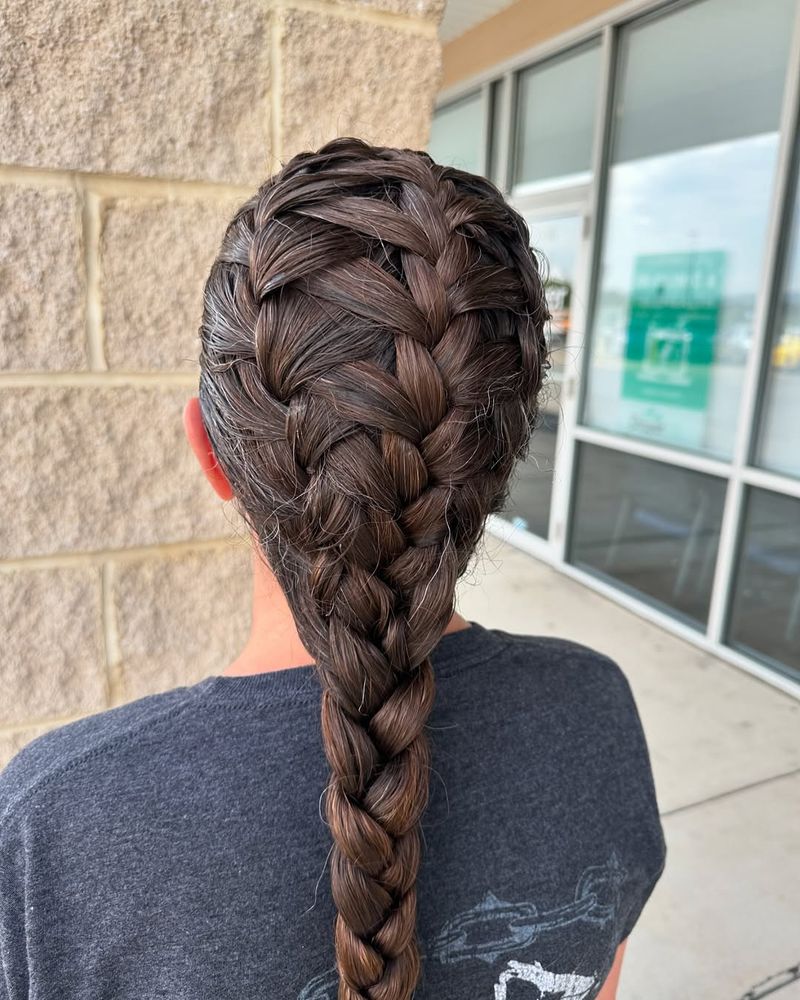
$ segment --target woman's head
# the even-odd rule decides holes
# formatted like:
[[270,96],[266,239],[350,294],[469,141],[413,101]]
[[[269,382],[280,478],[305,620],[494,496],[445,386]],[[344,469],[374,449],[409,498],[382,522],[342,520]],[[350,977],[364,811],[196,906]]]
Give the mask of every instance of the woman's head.
[[455,586],[481,535],[486,517],[502,505],[514,463],[526,450],[546,361],[544,292],[524,223],[487,180],[433,163],[425,153],[369,146],[355,139],[338,139],[314,153],[298,154],[235,213],[206,284],[201,335],[200,405],[206,430],[241,511],[286,595],[303,642],[316,661],[322,686],[322,733],[332,778],[326,792],[326,814],[333,838],[331,873],[340,997],[407,1000],[419,978],[415,886],[420,860],[420,819],[427,800],[429,753],[425,727],[435,692],[429,656],[452,615]]

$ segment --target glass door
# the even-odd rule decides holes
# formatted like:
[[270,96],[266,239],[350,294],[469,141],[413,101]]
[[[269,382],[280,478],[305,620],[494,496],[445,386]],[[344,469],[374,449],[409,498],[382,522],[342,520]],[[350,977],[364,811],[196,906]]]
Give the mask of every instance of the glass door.
[[575,378],[577,354],[582,340],[583,294],[585,266],[585,209],[577,204],[538,206],[518,202],[515,206],[525,218],[530,231],[532,246],[540,256],[548,304],[552,317],[548,332],[550,367],[542,394],[538,424],[533,433],[528,459],[520,464],[504,515],[514,526],[548,542],[552,539],[551,525],[553,488],[562,451],[564,409],[570,383]]

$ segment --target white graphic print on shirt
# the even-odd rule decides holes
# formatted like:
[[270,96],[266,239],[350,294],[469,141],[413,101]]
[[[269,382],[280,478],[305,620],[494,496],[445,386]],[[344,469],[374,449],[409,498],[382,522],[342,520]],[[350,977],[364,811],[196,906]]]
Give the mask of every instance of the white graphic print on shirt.
[[[587,867],[578,879],[573,899],[565,905],[542,911],[532,902],[513,903],[502,900],[489,891],[480,903],[449,920],[434,940],[430,957],[444,965],[477,960],[497,968],[493,1000],[506,1000],[509,981],[531,983],[536,988],[530,994],[540,1000],[589,1000],[606,972],[590,976],[579,974],[575,971],[561,972],[546,969],[539,961],[529,962],[509,958],[504,967],[498,967],[498,959],[528,947],[539,937],[582,920],[601,926],[616,918],[621,888],[627,874],[614,851],[604,865]],[[300,994],[297,1000],[335,1000],[338,980],[335,969],[331,969],[309,981]]]
[[585,1000],[597,980],[593,977],[587,977],[576,974],[563,974],[547,972],[538,961],[532,965],[511,960],[494,988],[495,1000],[507,1000],[507,983],[512,980],[519,980],[534,984],[537,988],[540,996],[545,997],[551,994],[562,1000]]

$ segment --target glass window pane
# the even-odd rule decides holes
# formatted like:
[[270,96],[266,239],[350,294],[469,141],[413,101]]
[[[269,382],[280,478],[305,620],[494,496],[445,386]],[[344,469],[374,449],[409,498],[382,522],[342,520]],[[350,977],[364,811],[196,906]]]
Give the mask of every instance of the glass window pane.
[[547,538],[548,534],[558,426],[558,407],[548,401],[541,408],[538,424],[533,433],[528,458],[517,466],[513,485],[503,515],[515,525],[542,538]]
[[592,332],[584,421],[611,431],[726,458],[732,453],[745,362],[750,348],[776,159],[781,98],[794,6],[793,0],[776,0],[765,7],[746,0],[706,0],[625,28],[622,34],[613,141],[598,292]]
[[735,579],[728,638],[730,645],[786,668],[800,679],[800,500],[756,489],[748,492],[744,527],[738,569]]
[[797,431],[800,426],[800,197],[796,196],[796,201],[782,294],[775,319],[768,363],[768,372],[757,459],[759,464],[774,471],[800,478],[800,448]]
[[599,42],[522,72],[519,77],[517,107],[519,139],[514,184],[543,186],[542,182],[555,180],[560,184],[585,183],[590,177],[592,145],[601,57]]
[[548,218],[533,218],[525,216],[531,235],[531,243],[543,257],[546,297],[552,318],[550,330],[551,369],[550,378],[562,382],[565,369],[565,343],[570,327],[572,309],[574,304],[575,283],[582,237],[583,216],[578,213]]
[[569,331],[571,311],[574,304],[574,286],[582,235],[582,216],[577,214],[546,219],[526,218],[534,247],[544,254],[546,279],[545,288],[552,319],[549,331],[550,362],[549,387],[544,391],[539,424],[533,433],[528,460],[518,466],[515,480],[504,515],[515,524],[541,537],[547,538],[561,405],[560,396],[568,362],[566,339]]
[[663,605],[695,625],[703,625],[707,620],[726,485],[722,479],[583,443],[578,452],[577,481],[569,560],[602,576],[609,577],[656,604]]
[[483,92],[479,90],[470,95],[436,110],[433,116],[428,151],[436,162],[478,174],[483,172],[483,152],[482,145],[484,133],[483,123],[484,117]]
[[688,5],[682,10],[634,25],[623,41],[622,55],[624,88],[615,143],[615,162],[637,160],[680,149],[707,146],[777,130],[785,76],[794,5],[792,0],[772,0],[762,5],[746,0],[708,0]]

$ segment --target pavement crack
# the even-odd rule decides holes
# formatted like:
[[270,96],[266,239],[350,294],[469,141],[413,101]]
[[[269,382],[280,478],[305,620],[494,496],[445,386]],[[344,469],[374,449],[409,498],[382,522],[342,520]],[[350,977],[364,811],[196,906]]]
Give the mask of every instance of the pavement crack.
[[785,987],[800,980],[800,962],[793,966],[772,975],[766,979],[756,984],[738,999],[740,1000],[758,1000],[774,994]]

